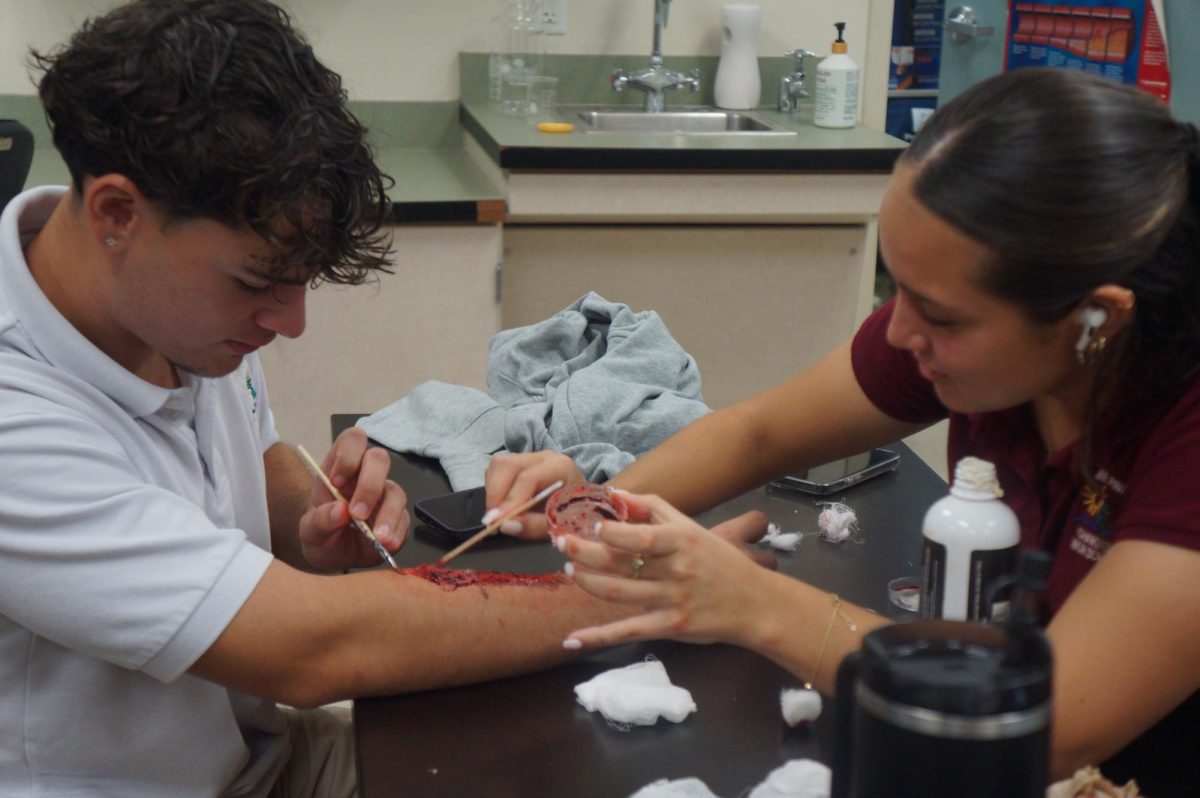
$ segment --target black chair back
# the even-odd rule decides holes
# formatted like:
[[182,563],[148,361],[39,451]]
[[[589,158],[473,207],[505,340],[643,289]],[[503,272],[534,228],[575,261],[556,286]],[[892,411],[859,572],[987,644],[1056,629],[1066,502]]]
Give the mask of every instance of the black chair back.
[[33,157],[33,138],[30,130],[17,120],[0,119],[0,212],[9,201],[23,189]]

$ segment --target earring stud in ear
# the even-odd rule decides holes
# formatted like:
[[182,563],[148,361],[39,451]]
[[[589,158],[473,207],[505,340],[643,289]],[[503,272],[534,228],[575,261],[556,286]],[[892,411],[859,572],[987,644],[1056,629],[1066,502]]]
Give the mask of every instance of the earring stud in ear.
[[105,237],[104,242],[107,247],[111,248],[116,246],[118,242],[114,236],[109,235]]
[[1107,312],[1103,308],[1095,307],[1087,307],[1080,310],[1077,316],[1083,327],[1075,346],[1076,359],[1080,364],[1089,365],[1097,361],[1107,342],[1103,335],[1097,338],[1097,334],[1108,318]]
[[1105,336],[1099,335],[1089,341],[1082,353],[1077,353],[1078,361],[1085,365],[1093,365],[1099,362],[1105,351],[1108,342]]

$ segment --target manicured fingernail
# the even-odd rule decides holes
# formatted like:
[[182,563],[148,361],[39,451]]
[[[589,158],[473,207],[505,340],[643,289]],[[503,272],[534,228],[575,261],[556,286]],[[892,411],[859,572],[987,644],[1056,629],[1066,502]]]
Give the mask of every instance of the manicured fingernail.
[[564,564],[564,571],[568,576],[573,577],[575,572],[574,563],[568,562]]
[[366,503],[362,502],[359,502],[354,504],[351,511],[353,516],[360,519],[364,519],[370,515],[370,509]]
[[602,525],[602,522],[598,521],[594,524],[593,531],[594,535],[598,537],[600,533]]
[[486,526],[494,521],[500,514],[500,508],[493,508],[484,514],[480,520],[480,522]]
[[331,510],[330,515],[330,520],[336,523],[340,523],[340,511],[341,507],[340,503],[335,503]]
[[554,546],[561,552],[565,552],[567,545],[566,535],[560,535],[553,539]]
[[573,638],[568,638],[564,640],[562,645],[564,649],[573,650],[577,650],[582,648],[582,642]]
[[335,475],[330,478],[332,483],[339,489],[344,486],[346,482],[346,478],[341,475]]
[[390,525],[385,522],[374,527],[374,531],[377,538],[386,543],[388,542],[392,542]]
[[522,522],[516,519],[508,519],[499,526],[500,531],[507,534],[518,534],[522,532],[524,528]]

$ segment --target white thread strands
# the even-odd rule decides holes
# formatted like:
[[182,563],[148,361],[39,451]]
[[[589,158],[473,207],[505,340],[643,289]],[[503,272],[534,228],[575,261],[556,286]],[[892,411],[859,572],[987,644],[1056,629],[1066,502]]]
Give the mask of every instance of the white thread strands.
[[821,502],[825,506],[818,518],[818,526],[823,539],[832,543],[841,543],[848,539],[859,530],[858,520],[854,511],[846,504],[839,502]]

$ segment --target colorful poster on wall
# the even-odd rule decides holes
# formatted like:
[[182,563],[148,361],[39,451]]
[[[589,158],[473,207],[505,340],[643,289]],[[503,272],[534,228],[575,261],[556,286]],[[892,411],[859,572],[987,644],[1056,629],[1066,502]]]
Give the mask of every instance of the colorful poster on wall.
[[896,0],[893,18],[892,45],[888,87],[890,91],[918,89],[937,90],[939,81],[942,22],[944,15],[944,0]]
[[1072,5],[1055,4],[1038,0],[1012,0],[1006,52],[1006,70],[1035,66],[1043,66],[1083,70],[1138,87],[1168,102],[1170,95],[1170,78],[1163,34],[1151,0],[1078,0]]

